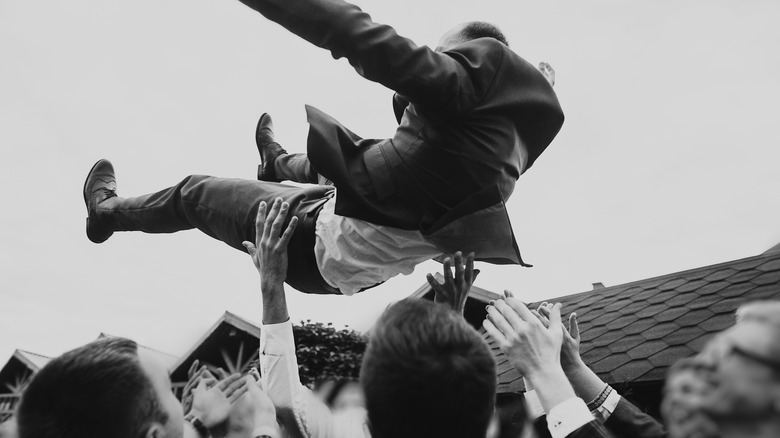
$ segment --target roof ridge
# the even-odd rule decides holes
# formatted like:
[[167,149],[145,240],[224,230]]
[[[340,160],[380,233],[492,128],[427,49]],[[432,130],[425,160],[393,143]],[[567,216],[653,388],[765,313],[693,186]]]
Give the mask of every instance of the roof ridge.
[[[756,255],[739,259],[707,265],[657,276],[651,277],[611,286],[606,286],[596,289],[606,296],[611,296],[613,292],[618,293],[625,289],[645,283],[661,280],[667,278],[673,278],[682,274],[687,274],[708,269],[723,267],[734,264],[760,258],[765,258],[780,257],[780,251],[769,253],[763,253]],[[546,301],[562,298],[570,298],[581,295],[588,294],[592,294],[595,290],[590,290],[571,294],[558,296],[546,299]]]

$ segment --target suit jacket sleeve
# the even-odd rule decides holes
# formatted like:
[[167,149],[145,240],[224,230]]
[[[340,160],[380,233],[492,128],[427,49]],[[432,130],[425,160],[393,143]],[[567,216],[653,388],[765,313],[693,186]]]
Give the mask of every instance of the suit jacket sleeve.
[[[375,23],[358,7],[340,0],[240,0],[245,4],[304,39],[319,47],[329,50],[336,59],[345,57],[359,74],[370,80],[381,83],[413,102],[446,110],[461,111],[476,103],[492,84],[493,75],[484,75],[484,64],[499,65],[505,53],[500,43],[487,44],[488,48],[474,48],[444,53],[436,52],[425,46],[418,46],[409,39],[399,36],[392,27]],[[483,74],[473,74],[476,69],[482,69]]]
[[638,408],[622,397],[620,401],[605,423],[606,428],[616,437],[657,438],[666,438],[667,434],[663,426],[651,416],[643,412]]

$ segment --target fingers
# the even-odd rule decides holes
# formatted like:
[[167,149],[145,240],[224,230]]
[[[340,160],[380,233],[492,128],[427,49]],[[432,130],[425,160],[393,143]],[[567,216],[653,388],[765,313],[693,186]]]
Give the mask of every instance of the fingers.
[[196,358],[196,360],[194,360],[191,366],[188,371],[188,379],[192,379],[198,371],[199,362]]
[[572,338],[579,342],[580,340],[580,333],[578,325],[577,317],[576,313],[572,312],[569,317],[569,333]]
[[240,374],[234,374],[224,381],[227,381],[231,382],[223,389],[223,391],[226,397],[232,401],[234,401],[234,397],[238,391],[242,390],[246,391],[247,380],[242,378],[241,378]]
[[454,254],[455,272],[455,280],[458,284],[462,284],[464,280],[464,267],[462,253],[459,251]]
[[220,367],[216,369],[216,372],[217,376],[220,380],[224,380],[228,378],[229,376],[227,372],[222,368]]
[[245,385],[235,391],[229,396],[227,397],[229,402],[231,404],[235,402],[249,390],[249,386],[245,384],[243,384]]
[[426,278],[429,284],[433,290],[435,294],[440,294],[445,293],[445,291],[441,284],[435,279],[433,275],[429,273],[430,274],[427,274]]
[[494,305],[488,307],[488,317],[495,326],[502,331],[505,335],[510,332],[518,332],[524,330],[524,322],[511,307],[508,306],[507,303],[502,300],[498,300]]
[[483,326],[488,334],[500,345],[505,345],[507,342],[506,338],[503,334],[490,320],[487,319],[483,321]]
[[[290,204],[281,201],[281,198],[277,198],[272,209],[272,213],[276,210],[276,214],[273,220],[271,227],[271,233],[269,237],[274,240],[278,236],[280,236],[282,227],[287,217],[287,212]],[[269,220],[271,220],[269,215]]]
[[[262,239],[267,240],[272,233],[273,224],[278,214],[281,207],[282,202],[282,198],[276,198],[273,202],[265,218],[265,226],[263,230]],[[278,229],[276,234],[278,236]]]
[[452,266],[452,261],[448,256],[444,261],[443,265],[444,283],[445,288],[451,291],[453,287]]
[[472,252],[466,256],[465,277],[466,284],[473,284],[476,277],[479,272],[474,270],[474,253]]
[[[265,201],[261,201],[258,208],[255,225],[256,230],[255,245],[257,247],[261,246],[259,245],[264,233],[267,205]],[[246,243],[244,246],[247,247]]]
[[543,325],[541,321],[530,311],[524,303],[515,298],[508,298],[504,300],[499,300],[499,302],[503,302],[509,307],[514,310],[520,319],[526,323]]
[[507,298],[513,298],[514,296],[514,294],[509,290],[504,290],[504,296]]
[[257,251],[257,247],[252,243],[248,241],[243,241],[242,244],[246,249],[249,255],[254,257]]
[[236,373],[236,374],[231,375],[224,379],[220,381],[217,385],[217,389],[224,391],[229,386],[240,379],[240,375]]
[[280,247],[286,248],[290,240],[293,235],[298,222],[298,217],[293,216],[290,221],[287,227],[281,237],[277,245]]
[[562,324],[561,310],[562,306],[559,302],[553,305],[550,315],[550,322],[552,326],[556,327]]

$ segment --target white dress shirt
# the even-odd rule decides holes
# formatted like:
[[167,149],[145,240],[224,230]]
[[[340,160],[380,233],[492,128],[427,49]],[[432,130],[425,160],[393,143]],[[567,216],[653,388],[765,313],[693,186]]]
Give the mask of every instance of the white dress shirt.
[[278,324],[264,324],[261,329],[260,346],[260,356],[261,376],[264,388],[274,404],[286,428],[297,430],[304,438],[370,438],[366,422],[367,417],[365,408],[350,408],[333,414],[326,404],[300,383],[292,325],[289,320]]
[[368,222],[335,214],[335,195],[323,205],[316,222],[315,256],[321,275],[329,285],[338,289],[345,295],[352,295],[362,289],[385,281],[399,274],[411,274],[417,264],[441,255],[441,251],[432,244],[426,241],[421,232],[378,225]]

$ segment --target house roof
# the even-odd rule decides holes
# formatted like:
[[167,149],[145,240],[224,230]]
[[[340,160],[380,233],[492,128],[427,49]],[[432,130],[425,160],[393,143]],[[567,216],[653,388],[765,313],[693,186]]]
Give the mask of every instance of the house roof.
[[25,381],[44,366],[52,358],[26,351],[17,349],[5,365],[0,370],[0,394],[14,393],[13,389]]
[[[610,287],[596,287],[594,290],[547,300],[562,303],[564,313],[577,312],[582,337],[581,352],[583,359],[602,379],[612,384],[633,382],[638,383],[663,381],[671,364],[700,350],[709,338],[733,324],[735,310],[745,302],[766,299],[780,299],[780,252],[771,250],[757,256],[684,271]],[[496,358],[499,392],[523,391],[522,377],[508,362],[495,343],[481,330],[482,335],[488,342]],[[485,302],[498,294],[474,287],[470,298],[477,302]],[[414,295],[432,299],[433,294],[427,284]],[[480,324],[485,315],[484,307],[476,319]]]
[[33,371],[38,371],[49,362],[52,358],[42,355],[19,349],[14,352],[14,356],[18,358],[23,362]]
[[[173,382],[186,382],[188,369],[194,360],[198,359],[202,362],[208,362],[215,365],[225,360],[223,351],[228,352],[238,352],[242,361],[254,355],[259,349],[259,341],[261,329],[259,325],[230,312],[226,311],[187,352],[175,361],[170,368]],[[248,350],[244,351],[247,346]]]

